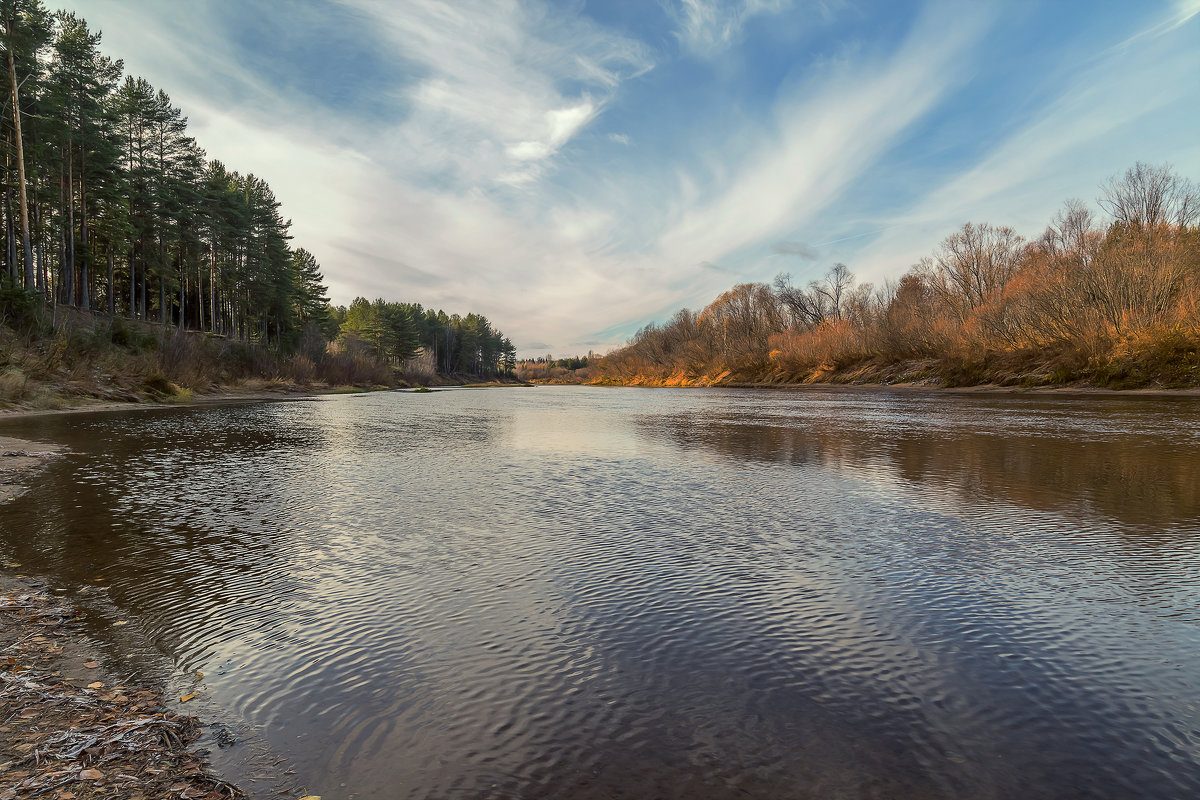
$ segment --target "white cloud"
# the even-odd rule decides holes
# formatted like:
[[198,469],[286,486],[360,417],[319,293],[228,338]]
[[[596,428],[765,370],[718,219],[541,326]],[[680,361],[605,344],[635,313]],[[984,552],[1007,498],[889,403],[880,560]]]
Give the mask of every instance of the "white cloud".
[[679,28],[676,34],[684,48],[698,55],[709,56],[727,49],[740,39],[746,20],[757,15],[779,13],[793,6],[793,0],[680,0],[674,11]]
[[953,22],[932,14],[917,25],[902,46],[888,58],[836,64],[776,110],[777,126],[744,164],[734,166],[727,184],[709,198],[698,196],[683,207],[676,221],[659,239],[658,251],[678,269],[685,269],[706,260],[720,262],[738,250],[795,228],[835,201],[848,184],[868,170],[906,128],[931,110],[964,76],[952,68],[984,29],[979,16],[961,15]]
[[[937,185],[912,205],[877,223],[887,231],[856,256],[856,268],[863,278],[874,279],[893,274],[927,254],[940,239],[968,221],[1011,225],[1026,236],[1036,236],[1065,199],[1082,195],[1090,200],[1105,178],[1132,165],[1135,160],[1166,161],[1162,127],[1144,121],[1155,114],[1174,116],[1173,108],[1195,118],[1196,84],[1162,79],[1164,75],[1200,75],[1200,54],[1185,31],[1163,38],[1178,27],[1175,14],[1112,48],[1104,50],[1100,59],[1068,81],[1057,98],[1046,105],[1035,117],[985,154],[975,165]],[[1190,151],[1191,161],[1174,165],[1186,175],[1200,170],[1196,149]]]
[[1172,17],[1169,17],[1167,22],[1170,30],[1177,28],[1185,24],[1198,15],[1200,15],[1200,0],[1176,0],[1174,5],[1175,11]]
[[511,159],[518,162],[537,161],[550,157],[596,115],[597,109],[588,99],[576,105],[562,109],[552,110],[545,112],[546,124],[546,134],[542,140],[523,141],[506,147],[506,152]]
[[506,0],[408,0],[402,10],[386,0],[341,0],[368,17],[404,58],[414,63],[421,77],[394,90],[411,108],[404,122],[386,134],[401,157],[393,164],[414,179],[435,175],[463,188],[525,182],[541,175],[542,165],[601,113],[623,81],[652,67],[648,49],[639,42],[606,29],[578,15],[556,13],[541,4]]

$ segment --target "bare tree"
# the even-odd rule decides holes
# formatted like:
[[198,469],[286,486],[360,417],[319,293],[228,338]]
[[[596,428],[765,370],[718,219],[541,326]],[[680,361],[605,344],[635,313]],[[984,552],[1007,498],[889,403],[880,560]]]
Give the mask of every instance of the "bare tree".
[[1101,206],[1117,223],[1138,229],[1153,228],[1164,225],[1182,228],[1192,225],[1200,218],[1200,190],[1190,181],[1175,174],[1170,164],[1154,165],[1138,162],[1120,178],[1113,177],[1102,187],[1103,195],[1098,199]]
[[793,327],[810,328],[832,320],[841,320],[846,317],[848,301],[854,290],[855,278],[844,263],[836,263],[821,280],[811,281],[806,290],[793,286],[790,281],[790,275],[782,273],[777,276],[774,283],[776,297],[790,319]]
[[827,316],[840,321],[843,317],[843,307],[844,299],[848,289],[853,285],[854,277],[845,264],[839,262],[834,265],[820,282],[813,281],[810,285],[810,290],[823,300],[823,304],[827,309]]
[[1024,250],[1024,240],[1010,227],[994,227],[986,223],[978,224],[966,223],[962,229],[943,240],[932,258],[923,259],[919,267],[926,275],[929,285],[940,299],[956,311],[959,317],[964,320],[971,310],[982,305],[991,293],[1002,288],[1015,273]]
[[1103,237],[1096,226],[1095,215],[1080,199],[1069,199],[1062,209],[1058,211],[1043,234],[1033,245],[1053,259],[1081,266],[1087,266],[1095,256]]
[[744,283],[736,286],[722,294],[701,312],[697,319],[698,326],[708,332],[727,364],[735,363],[740,359],[766,356],[769,336],[783,329],[779,303],[768,285],[760,283]]
[[792,286],[790,274],[781,273],[775,277],[774,286],[775,294],[782,308],[788,317],[790,326],[796,328],[806,328],[815,327],[825,320],[824,309],[818,298],[811,295],[804,288]]

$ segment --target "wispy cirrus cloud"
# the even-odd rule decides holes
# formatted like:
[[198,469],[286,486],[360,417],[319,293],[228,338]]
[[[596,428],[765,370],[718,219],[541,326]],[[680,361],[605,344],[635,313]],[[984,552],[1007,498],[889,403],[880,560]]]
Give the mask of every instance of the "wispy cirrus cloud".
[[[286,14],[240,0],[210,0],[185,6],[152,0],[60,0],[105,30],[105,49],[170,93],[192,119],[192,131],[213,157],[268,179],[292,220],[294,241],[319,256],[336,303],[358,295],[403,299],[453,311],[483,312],[526,353],[575,352],[619,343],[631,331],[684,305],[701,306],[734,281],[770,279],[784,257],[802,273],[841,259],[866,278],[895,274],[968,217],[1002,223],[1045,218],[1064,196],[1079,195],[1135,160],[1172,160],[1195,178],[1200,152],[1194,140],[1200,89],[1182,77],[1200,73],[1192,41],[1200,0],[1166,0],[1152,13],[1131,4],[1097,11],[1089,4],[968,4],[923,0],[913,4],[754,0],[692,0],[598,5],[540,0],[315,0],[293,3]],[[1037,47],[1041,60],[1002,59],[1051,29]]]
[[[1101,46],[1030,119],[995,144],[974,163],[932,186],[918,200],[871,224],[886,229],[856,256],[863,277],[879,279],[917,260],[941,238],[969,220],[1012,225],[1026,235],[1035,236],[1068,197],[1095,197],[1103,180],[1140,160],[1159,162],[1183,156],[1188,163],[1174,165],[1186,171],[1200,166],[1200,146],[1186,147],[1188,124],[1181,116],[1200,121],[1194,102],[1198,94],[1195,84],[1163,77],[1200,74],[1200,51],[1194,47],[1194,30],[1178,30],[1200,12],[1200,2],[1193,0],[1173,8],[1115,46]],[[1175,125],[1179,131],[1173,138],[1169,133]]]
[[383,0],[342,0],[347,5],[370,17],[371,23],[414,68],[415,75],[389,90],[408,108],[405,121],[389,134],[398,167],[411,176],[440,178],[459,186],[486,187],[493,183],[525,184],[539,177],[552,157],[602,112],[624,81],[653,68],[653,54],[641,42],[598,25],[579,15],[555,13],[549,6],[515,0],[409,0],[399,13],[394,3]]
[[728,178],[708,196],[683,204],[673,224],[666,229],[657,245],[660,253],[682,269],[703,260],[719,261],[745,247],[756,245],[802,223],[836,201],[845,188],[869,169],[913,122],[925,116],[967,77],[962,71],[952,69],[987,28],[988,15],[976,13],[957,14],[951,19],[933,11],[915,24],[906,39],[893,52],[870,57],[841,58],[830,62],[824,71],[778,102],[774,126],[742,164],[722,165]]
[[741,39],[746,22],[756,16],[782,13],[794,6],[794,0],[679,0],[678,5],[670,7],[678,26],[676,35],[685,50],[703,56],[712,56],[729,48]]

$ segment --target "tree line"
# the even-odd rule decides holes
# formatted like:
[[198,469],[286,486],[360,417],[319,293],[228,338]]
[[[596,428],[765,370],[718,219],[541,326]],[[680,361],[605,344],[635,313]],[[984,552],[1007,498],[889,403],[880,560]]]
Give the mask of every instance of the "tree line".
[[1009,227],[968,222],[897,279],[878,286],[857,281],[848,266],[836,263],[821,277],[800,286],[784,273],[771,283],[747,283],[732,287],[699,312],[681,309],[667,323],[646,325],[624,346],[599,361],[599,380],[612,382],[685,383],[714,379],[751,381],[878,380],[902,376],[935,378],[945,383],[1057,383],[1080,379],[1116,386],[1156,382],[1181,386],[1200,382],[1200,190],[1166,165],[1137,164],[1102,187],[1098,212],[1077,200],[1068,201],[1041,235],[1029,242]]
[[352,350],[367,350],[388,363],[402,366],[423,353],[435,371],[448,374],[454,372],[485,376],[513,373],[516,365],[516,346],[483,316],[473,313],[462,316],[424,308],[418,303],[389,302],[381,299],[371,302],[359,296],[349,307],[339,306],[331,311],[332,327],[339,332],[338,346]]
[[586,356],[570,356],[555,359],[552,354],[517,361],[515,365],[515,375],[526,382],[541,383],[579,384],[590,382],[594,377],[594,367],[598,364],[600,356],[590,351]]
[[408,304],[358,299],[348,308],[331,308],[320,266],[312,252],[291,246],[290,223],[266,180],[211,159],[188,132],[188,120],[165,91],[124,72],[123,63],[100,52],[101,35],[73,12],[51,12],[38,0],[0,0],[0,33],[7,89],[0,138],[6,164],[0,210],[5,245],[0,255],[5,291],[34,295],[47,306],[72,308],[190,330],[317,356],[327,340],[337,340],[400,366],[425,347],[438,370],[493,374],[510,368],[516,354],[509,342],[480,315],[450,316]]

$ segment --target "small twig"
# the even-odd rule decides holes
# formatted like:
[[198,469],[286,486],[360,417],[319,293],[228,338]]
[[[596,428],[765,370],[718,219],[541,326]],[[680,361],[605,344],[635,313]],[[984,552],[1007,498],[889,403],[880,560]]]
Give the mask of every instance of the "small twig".
[[[178,723],[157,717],[136,720],[126,720],[109,725],[90,735],[79,732],[64,732],[47,740],[47,747],[67,745],[82,738],[82,743],[75,744],[72,748],[53,753],[54,757],[62,759],[75,759],[84,751],[97,745],[106,746],[114,744],[127,744],[126,739],[137,730],[150,726],[159,725],[169,727],[178,727]],[[110,733],[118,730],[122,731],[116,736],[106,736]]]
[[30,798],[38,796],[78,781],[78,777],[72,777],[59,783],[44,787],[29,795]]
[[32,638],[37,632],[33,632],[26,635],[6,647],[2,650],[0,652],[7,652],[16,648]]

